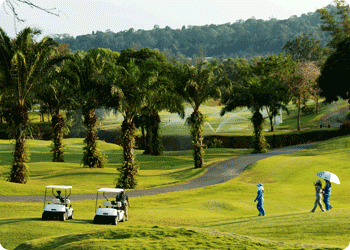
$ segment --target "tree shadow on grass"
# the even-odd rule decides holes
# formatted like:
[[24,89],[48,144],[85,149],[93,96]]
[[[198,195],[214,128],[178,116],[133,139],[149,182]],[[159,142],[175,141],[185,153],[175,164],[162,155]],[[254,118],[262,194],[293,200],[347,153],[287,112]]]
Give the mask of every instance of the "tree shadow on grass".
[[89,175],[93,176],[97,175],[101,175],[110,176],[111,174],[112,173],[101,172],[81,173],[72,173],[70,172],[66,174],[57,174],[47,175],[40,177],[35,177],[36,180],[44,179],[46,180],[50,178],[58,178],[62,177],[62,179],[63,179],[68,176],[78,176],[76,177],[82,176],[87,177]]
[[0,219],[0,226],[3,225],[4,225],[20,222],[38,221],[42,221],[42,218],[41,217],[38,217],[34,218],[21,218],[5,219]]
[[[0,220],[0,226],[5,225],[21,222],[40,221],[44,222],[49,221],[61,221],[58,219],[42,220],[42,218],[40,217],[36,217],[34,218],[22,218],[4,219]],[[64,222],[61,223],[67,223],[84,224],[93,224],[93,219],[72,219],[74,220],[69,219]]]

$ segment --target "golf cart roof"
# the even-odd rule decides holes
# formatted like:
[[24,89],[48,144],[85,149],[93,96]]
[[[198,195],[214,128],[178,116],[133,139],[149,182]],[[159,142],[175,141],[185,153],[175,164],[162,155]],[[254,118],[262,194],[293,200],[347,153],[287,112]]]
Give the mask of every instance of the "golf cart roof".
[[124,190],[125,189],[117,188],[101,188],[97,191],[100,192],[107,192],[114,193],[118,193]]
[[63,189],[70,189],[73,187],[71,186],[66,186],[52,185],[48,185],[50,186],[46,186],[46,188],[50,188]]

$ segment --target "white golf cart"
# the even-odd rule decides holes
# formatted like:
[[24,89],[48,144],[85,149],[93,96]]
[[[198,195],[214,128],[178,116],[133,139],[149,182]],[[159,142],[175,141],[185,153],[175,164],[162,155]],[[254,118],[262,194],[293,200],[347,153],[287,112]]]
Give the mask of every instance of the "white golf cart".
[[[45,220],[54,219],[58,219],[62,221],[64,221],[67,219],[73,219],[73,209],[70,204],[70,200],[67,198],[70,196],[71,192],[72,186],[67,186],[49,185],[51,186],[46,186],[45,192],[44,203],[44,211],[42,215],[42,219]],[[52,189],[52,195],[55,197],[50,201],[53,203],[46,203],[47,198],[49,200],[46,195],[48,189]],[[65,190],[65,194],[61,196],[61,190]],[[69,194],[67,196],[67,190],[69,190]],[[54,193],[55,190],[57,194]]]
[[[123,189],[119,188],[102,188],[97,191],[96,202],[95,211],[94,224],[106,223],[110,224],[115,225],[120,221],[125,222],[126,218],[121,202],[114,201],[108,200],[107,196],[106,198],[106,193],[115,193],[114,198],[119,193],[123,191]],[[103,197],[107,200],[103,201],[103,205],[104,207],[99,206],[99,208],[97,208],[97,204],[98,200],[99,192],[103,192]]]

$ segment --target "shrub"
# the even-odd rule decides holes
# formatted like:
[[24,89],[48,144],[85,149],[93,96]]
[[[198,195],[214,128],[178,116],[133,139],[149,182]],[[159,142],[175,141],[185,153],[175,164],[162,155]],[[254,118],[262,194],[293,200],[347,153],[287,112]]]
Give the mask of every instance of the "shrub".
[[304,114],[313,114],[315,112],[315,108],[310,106],[305,105],[305,107],[304,105],[301,109],[301,112]]
[[220,140],[216,138],[213,139],[213,140],[208,143],[207,143],[206,147],[209,148],[222,148],[223,144],[224,143]]
[[340,127],[340,131],[344,132],[347,131],[345,132],[350,133],[350,120],[347,120],[344,122],[343,123]]

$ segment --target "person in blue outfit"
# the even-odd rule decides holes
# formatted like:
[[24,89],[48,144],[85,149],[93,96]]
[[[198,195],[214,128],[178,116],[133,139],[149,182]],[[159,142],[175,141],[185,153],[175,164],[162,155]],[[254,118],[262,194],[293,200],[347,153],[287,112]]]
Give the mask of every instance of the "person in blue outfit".
[[260,183],[256,186],[258,187],[257,192],[257,196],[255,200],[254,201],[254,202],[258,201],[257,206],[258,212],[259,210],[259,215],[257,216],[265,216],[265,211],[263,206],[264,196],[264,191],[263,184]]
[[331,195],[331,182],[327,180],[324,181],[326,181],[326,185],[324,189],[323,190],[324,194],[324,198],[323,201],[325,205],[326,210],[328,211],[332,209],[332,207],[329,203],[329,198]]

